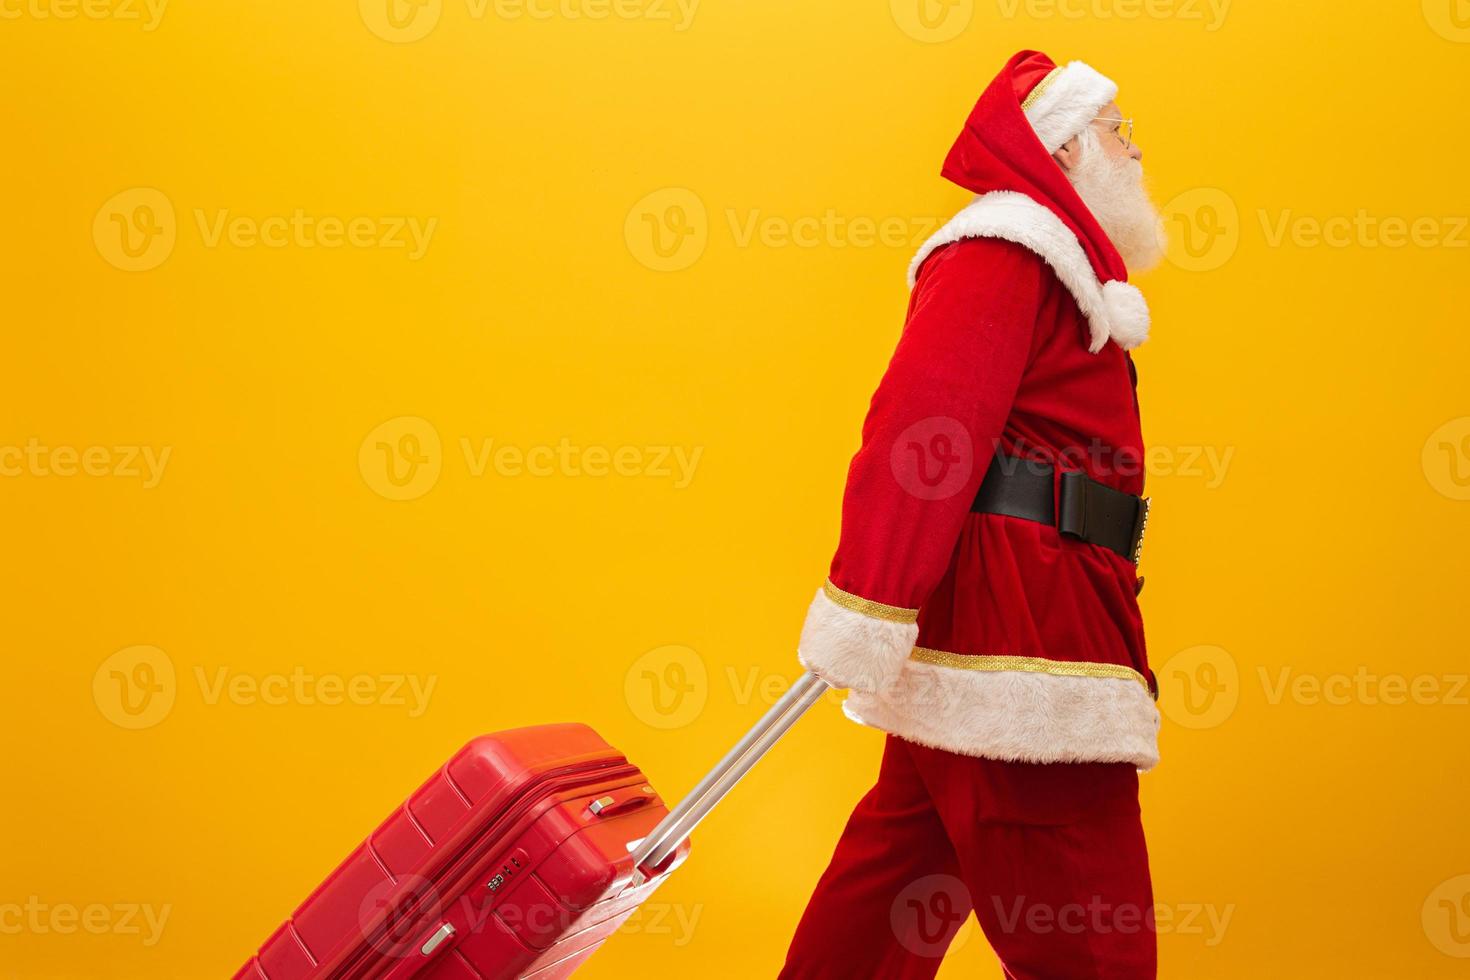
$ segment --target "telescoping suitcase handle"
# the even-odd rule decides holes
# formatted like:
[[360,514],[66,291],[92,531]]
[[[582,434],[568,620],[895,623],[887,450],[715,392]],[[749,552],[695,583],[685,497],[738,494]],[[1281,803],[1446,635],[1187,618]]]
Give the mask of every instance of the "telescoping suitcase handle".
[[785,733],[828,689],[829,685],[812,671],[806,671],[694,788],[633,850],[633,859],[637,874],[646,879],[687,839],[698,824]]

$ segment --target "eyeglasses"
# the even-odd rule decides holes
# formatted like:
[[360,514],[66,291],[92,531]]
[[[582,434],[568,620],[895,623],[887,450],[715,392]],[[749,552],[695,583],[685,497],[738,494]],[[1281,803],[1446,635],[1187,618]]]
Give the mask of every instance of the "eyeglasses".
[[1109,131],[1121,141],[1125,148],[1132,148],[1133,118],[1098,117],[1093,121],[1099,123],[1110,124]]

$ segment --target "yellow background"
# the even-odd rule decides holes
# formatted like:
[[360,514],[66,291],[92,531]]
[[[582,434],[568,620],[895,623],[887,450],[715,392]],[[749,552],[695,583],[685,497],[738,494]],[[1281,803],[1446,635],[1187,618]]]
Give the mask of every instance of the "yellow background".
[[[444,758],[476,732],[584,719],[641,764],[669,798],[687,788],[795,673],[795,635],[834,546],[843,469],[903,316],[905,264],[930,227],[966,201],[936,170],[974,98],[1008,55],[1025,46],[1088,61],[1119,80],[1158,200],[1171,203],[1172,261],[1140,281],[1154,312],[1154,338],[1137,354],[1155,512],[1143,561],[1150,652],[1164,685],[1163,765],[1142,783],[1157,899],[1174,919],[1160,938],[1163,977],[1453,977],[1470,970],[1464,602],[1470,535],[1464,163],[1470,144],[1459,95],[1470,81],[1470,30],[1463,1],[1216,4],[1200,0],[934,1],[704,0],[688,20],[670,3],[645,0],[596,19],[597,7],[474,8],[459,0],[398,7],[399,29],[375,3],[172,3],[150,30],[143,6],[4,0],[0,39],[5,304],[0,446],[168,448],[163,475],[150,487],[118,457],[69,478],[29,462],[0,480],[7,558],[3,566],[5,790],[0,832],[0,978],[227,977],[338,859]],[[873,780],[882,737],[843,720],[831,695],[697,833],[693,859],[582,976],[771,977],[850,808]],[[218,212],[258,221],[300,210],[311,217],[436,220],[427,250],[207,240]],[[408,676],[436,686],[418,717],[388,693],[369,705],[208,693],[226,678]],[[542,477],[495,464],[475,475],[461,440],[473,446],[630,448],[623,476],[556,462]],[[93,931],[14,926],[26,904],[100,911]],[[939,975],[995,976],[995,962],[971,924]],[[376,443],[412,450],[417,434],[422,486],[393,487]],[[115,216],[163,231],[139,258],[125,257]],[[147,681],[154,666],[152,716],[128,715],[117,679]],[[700,453],[690,480],[661,472],[651,446]],[[114,909],[131,904],[169,913],[154,943]],[[1419,225],[1418,241],[1385,242],[1370,221]],[[651,693],[671,661],[686,667],[687,691]],[[1421,692],[1395,705],[1389,674]]]

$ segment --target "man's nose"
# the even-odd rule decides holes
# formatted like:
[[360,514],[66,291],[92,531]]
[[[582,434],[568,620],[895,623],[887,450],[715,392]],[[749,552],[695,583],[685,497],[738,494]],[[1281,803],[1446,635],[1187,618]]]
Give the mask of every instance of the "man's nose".
[[1130,145],[1127,152],[1130,157],[1136,161],[1141,162],[1143,155],[1141,148],[1136,145]]

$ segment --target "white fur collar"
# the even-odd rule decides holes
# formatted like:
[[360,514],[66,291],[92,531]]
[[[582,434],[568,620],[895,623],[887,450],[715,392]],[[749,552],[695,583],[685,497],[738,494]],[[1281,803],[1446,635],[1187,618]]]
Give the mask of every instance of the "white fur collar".
[[1089,352],[1097,353],[1110,338],[1124,350],[1132,350],[1148,339],[1149,311],[1143,296],[1135,286],[1118,280],[1099,284],[1088,257],[1072,231],[1049,209],[1017,191],[994,191],[978,197],[936,232],[921,246],[908,267],[908,284],[912,288],[922,261],[938,247],[967,238],[991,237],[1011,241],[1030,250],[1050,265],[1089,322],[1090,336]]

